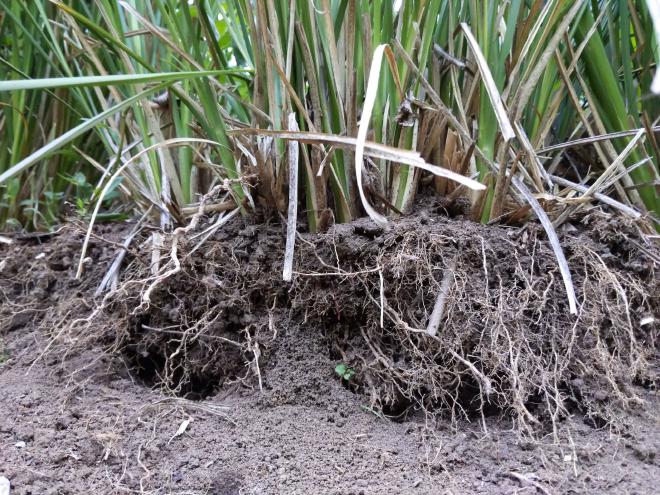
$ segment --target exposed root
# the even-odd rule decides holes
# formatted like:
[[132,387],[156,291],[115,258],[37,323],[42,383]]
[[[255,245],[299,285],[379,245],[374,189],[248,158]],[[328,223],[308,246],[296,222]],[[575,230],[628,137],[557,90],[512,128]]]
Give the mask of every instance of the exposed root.
[[[318,266],[316,277],[299,278],[294,306],[309,307],[326,323],[332,317],[340,335],[349,335],[340,345],[356,368],[375,405],[397,414],[408,403],[430,410],[450,411],[454,418],[495,410],[511,412],[521,427],[527,428],[545,418],[555,427],[557,421],[579,408],[607,421],[615,418],[617,409],[640,403],[630,384],[648,372],[647,360],[657,347],[657,329],[645,329],[639,324],[644,314],[654,314],[658,308],[658,287],[653,260],[634,248],[634,242],[606,243],[586,232],[563,240],[578,291],[579,315],[571,317],[563,291],[561,276],[546,241],[537,229],[517,231],[485,230],[473,224],[417,225],[403,221],[387,232],[376,232],[358,222],[348,226],[337,226],[332,241],[316,243],[313,256],[327,261]],[[334,272],[361,274],[357,277],[329,280],[321,276],[332,263]],[[370,274],[368,267],[378,265],[385,281],[384,295],[378,274]],[[442,322],[432,322],[441,294]],[[437,326],[437,338],[422,329]],[[386,324],[379,324],[384,299]],[[605,219],[593,217],[590,229]],[[361,339],[355,337],[355,328],[360,328]],[[636,235],[630,228],[621,235]]]
[[455,419],[509,413],[521,431],[531,431],[546,423],[558,439],[561,419],[577,411],[593,418],[594,424],[615,421],[619,410],[640,404],[632,385],[649,375],[649,357],[657,352],[658,330],[654,323],[641,325],[642,319],[659,313],[656,249],[647,245],[642,251],[634,225],[608,225],[609,217],[595,215],[585,219],[581,232],[561,239],[571,269],[579,306],[577,317],[570,314],[560,271],[542,230],[534,226],[513,230],[425,216],[400,220],[386,232],[365,220],[336,226],[327,235],[300,235],[292,285],[280,280],[285,239],[281,226],[242,227],[240,220],[232,221],[197,251],[192,241],[197,222],[169,237],[170,258],[156,277],[150,274],[148,263],[133,261],[125,272],[124,281],[89,317],[55,325],[54,335],[65,325],[70,336],[93,335],[101,328],[114,351],[123,353],[143,380],[189,398],[202,398],[231,382],[266,389],[265,363],[273,357],[269,350],[278,328],[286,329],[289,321],[325,330],[332,340],[334,357],[356,371],[350,386],[370,396],[372,409],[395,418],[413,409],[444,413]]

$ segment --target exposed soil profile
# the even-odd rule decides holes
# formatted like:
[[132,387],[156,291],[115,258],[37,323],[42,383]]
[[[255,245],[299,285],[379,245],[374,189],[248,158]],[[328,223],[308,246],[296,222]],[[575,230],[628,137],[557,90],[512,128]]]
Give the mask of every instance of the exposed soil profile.
[[[660,482],[658,399],[659,376],[657,247],[645,244],[635,227],[594,211],[561,235],[580,305],[578,317],[570,316],[562,278],[541,229],[486,226],[444,217],[439,204],[381,230],[366,220],[336,226],[324,235],[299,234],[292,284],[281,280],[284,237],[280,224],[251,225],[240,219],[226,226],[190,255],[197,241],[183,238],[177,250],[181,268],[157,279],[151,274],[149,249],[130,249],[117,292],[102,299],[93,295],[127,229],[99,227],[82,280],[73,280],[83,231],[73,225],[52,236],[17,239],[0,253],[0,474],[12,482],[12,493],[365,493],[656,493]],[[441,322],[432,337],[426,330],[440,293],[444,293]],[[145,241],[150,233],[143,230],[133,247]]]

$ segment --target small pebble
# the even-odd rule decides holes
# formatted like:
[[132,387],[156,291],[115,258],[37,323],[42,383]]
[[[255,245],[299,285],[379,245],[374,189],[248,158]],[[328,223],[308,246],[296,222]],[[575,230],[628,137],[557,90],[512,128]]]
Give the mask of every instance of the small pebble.
[[10,491],[11,485],[10,481],[4,476],[0,476],[0,495],[10,495]]

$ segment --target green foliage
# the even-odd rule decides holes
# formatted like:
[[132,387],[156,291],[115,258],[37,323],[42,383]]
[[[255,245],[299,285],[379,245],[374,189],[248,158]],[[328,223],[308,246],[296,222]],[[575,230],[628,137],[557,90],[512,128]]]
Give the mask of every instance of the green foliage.
[[[88,215],[94,202],[98,198],[101,191],[88,181],[88,179],[82,171],[78,171],[72,176],[63,176],[64,180],[71,184],[74,188],[72,195],[75,200],[76,209],[79,216],[84,217]],[[119,186],[122,182],[122,178],[118,176],[111,184],[108,191],[103,198],[103,203],[106,208],[110,208],[113,202],[120,197]],[[64,200],[62,192],[57,195],[57,200]],[[45,192],[44,195],[53,195],[53,193]]]
[[[90,1],[0,0],[0,225],[46,228],[60,220],[62,204],[70,200],[85,215],[117,169],[124,180],[103,198],[102,212],[122,202],[149,214],[164,227],[185,221],[188,210],[214,186],[229,180],[228,198],[246,211],[258,204],[286,215],[288,166],[283,140],[264,135],[255,129],[287,130],[289,113],[294,113],[300,130],[349,137],[357,136],[374,49],[383,43],[392,47],[380,72],[374,110],[369,122],[369,140],[418,152],[425,161],[480,180],[489,186],[485,193],[471,193],[475,218],[486,222],[512,209],[509,173],[516,173],[535,194],[559,194],[562,190],[549,184],[546,171],[556,171],[565,151],[539,152],[547,146],[567,140],[651,126],[660,113],[660,99],[649,94],[658,47],[645,0],[614,0],[610,2],[575,2],[568,0],[489,1],[405,0],[397,10],[391,0],[220,0]],[[348,221],[364,213],[357,186],[356,167],[365,166],[369,183],[368,200],[386,215],[409,211],[426,173],[385,157],[372,157],[357,166],[353,149],[312,140],[301,143],[301,190],[311,231],[322,230],[332,221]],[[657,214],[658,146],[654,135],[637,140],[619,167],[602,177],[604,191],[624,203]],[[629,136],[598,142],[588,176],[578,178],[591,185],[609,167],[632,140]],[[500,100],[517,135],[510,142],[502,138],[502,119],[493,108]],[[451,181],[435,177],[430,184],[439,195],[467,194]],[[466,26],[474,36],[486,65],[479,65],[476,50],[467,43]],[[492,76],[493,85],[486,94],[486,78]],[[191,141],[175,145],[173,138]]]
[[339,363],[335,368],[335,372],[341,379],[348,381],[352,379],[355,374],[355,370],[343,363]]

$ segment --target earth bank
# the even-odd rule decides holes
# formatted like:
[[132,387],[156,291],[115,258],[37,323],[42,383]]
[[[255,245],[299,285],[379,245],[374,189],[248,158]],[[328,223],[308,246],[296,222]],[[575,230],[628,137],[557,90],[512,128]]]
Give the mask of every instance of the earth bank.
[[[324,237],[300,237],[293,286],[281,282],[282,228],[235,223],[213,237],[198,256],[182,257],[182,271],[158,283],[147,306],[142,297],[150,282],[144,259],[132,249],[118,296],[106,299],[101,311],[92,295],[126,233],[106,226],[92,244],[91,263],[82,282],[73,278],[81,231],[71,226],[50,238],[32,237],[3,248],[0,387],[0,474],[10,479],[15,493],[379,493],[652,493],[659,482],[657,400],[658,371],[657,328],[639,322],[657,313],[657,285],[653,255],[640,248],[633,226],[608,228],[608,218],[594,214],[562,237],[584,312],[578,325],[567,316],[565,294],[551,254],[538,229],[486,229],[467,222],[447,221],[431,208],[415,220],[405,220],[383,232],[363,221],[337,227]],[[447,273],[453,278],[437,340],[414,334],[413,329],[424,327]],[[498,314],[509,331],[494,335]],[[335,370],[342,363],[352,374],[341,380]],[[523,360],[512,367],[511,355]]]

